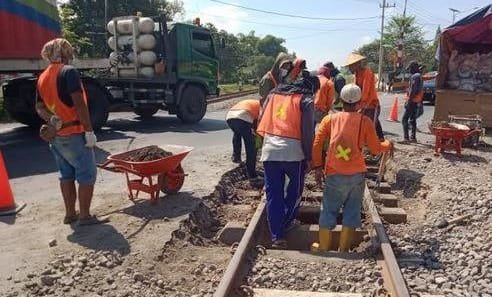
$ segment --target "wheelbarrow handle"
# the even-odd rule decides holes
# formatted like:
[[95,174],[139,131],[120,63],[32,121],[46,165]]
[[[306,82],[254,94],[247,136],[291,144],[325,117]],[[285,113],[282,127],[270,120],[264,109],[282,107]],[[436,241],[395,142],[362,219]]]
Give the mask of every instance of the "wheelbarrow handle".
[[111,162],[112,163],[114,162],[112,160],[108,160],[101,164],[98,164],[97,167],[113,172],[120,173],[130,173],[140,176],[142,175],[137,171],[125,166],[120,165],[116,165],[110,166]]

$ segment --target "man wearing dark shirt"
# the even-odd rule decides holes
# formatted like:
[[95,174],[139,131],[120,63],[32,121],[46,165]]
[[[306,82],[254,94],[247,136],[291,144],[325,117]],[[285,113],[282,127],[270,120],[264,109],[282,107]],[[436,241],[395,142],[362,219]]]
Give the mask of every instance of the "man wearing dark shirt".
[[[417,113],[419,105],[422,104],[423,96],[423,82],[422,77],[420,71],[420,65],[415,61],[411,61],[408,67],[412,75],[410,79],[409,86],[407,92],[407,99],[405,105],[405,112],[403,116],[402,122],[404,135],[404,140],[409,141],[416,142],[416,138],[417,124],[416,120],[417,118]],[[409,135],[409,124],[411,127],[411,135]]]
[[[87,103],[87,98],[78,73],[76,69],[69,65],[73,57],[73,48],[67,40],[59,38],[50,41],[43,46],[41,56],[50,63],[46,70],[40,75],[37,84],[39,99],[36,105],[37,111],[41,118],[56,129],[56,137],[50,141],[50,147],[55,159],[60,175],[60,187],[65,206],[65,217],[63,221],[67,225],[78,221],[78,226],[102,223],[107,220],[101,220],[90,214],[90,209],[97,172],[95,161],[94,149],[97,140],[92,128]],[[78,198],[80,214],[76,214],[76,202]],[[77,181],[79,187],[77,192],[75,181]]]

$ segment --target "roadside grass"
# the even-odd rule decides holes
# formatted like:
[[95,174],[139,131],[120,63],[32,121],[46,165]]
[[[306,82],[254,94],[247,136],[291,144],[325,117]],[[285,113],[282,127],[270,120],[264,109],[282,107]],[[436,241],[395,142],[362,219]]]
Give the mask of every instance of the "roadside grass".
[[242,85],[242,87],[240,87],[240,85],[236,83],[232,83],[234,84],[225,84],[219,85],[220,91],[220,95],[224,95],[238,92],[243,91],[253,90],[259,88],[255,85],[247,84]]

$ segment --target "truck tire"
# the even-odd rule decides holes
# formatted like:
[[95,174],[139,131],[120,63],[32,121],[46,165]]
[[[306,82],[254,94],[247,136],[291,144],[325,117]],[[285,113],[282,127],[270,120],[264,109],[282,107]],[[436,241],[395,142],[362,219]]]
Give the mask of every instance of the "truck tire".
[[204,91],[200,88],[196,86],[190,85],[185,88],[181,97],[178,108],[177,113],[178,118],[185,123],[196,123],[200,121],[204,116],[207,108],[207,104]]
[[42,119],[38,116],[35,108],[36,94],[36,80],[24,80],[22,81],[16,81],[10,82],[6,87],[7,92],[4,95],[4,108],[12,119],[18,122],[36,129],[40,127],[42,123]]
[[134,108],[134,112],[143,119],[147,119],[151,118],[154,114],[158,112],[159,108],[159,106],[154,104],[148,104],[144,105],[140,105]]
[[94,130],[99,130],[106,124],[109,114],[109,108],[110,104],[106,93],[101,87],[93,83],[85,82],[85,89],[87,94],[88,100],[88,105],[92,126]]

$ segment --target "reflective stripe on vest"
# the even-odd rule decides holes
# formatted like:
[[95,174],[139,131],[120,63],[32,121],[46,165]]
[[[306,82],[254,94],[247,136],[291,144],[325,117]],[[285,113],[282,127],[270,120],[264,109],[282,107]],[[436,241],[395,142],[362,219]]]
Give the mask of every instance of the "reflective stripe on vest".
[[302,94],[281,94],[271,93],[258,126],[257,133],[264,137],[266,134],[301,140],[301,104]]
[[259,100],[251,99],[247,99],[239,102],[233,106],[230,110],[244,110],[248,112],[254,120],[258,119],[260,111],[260,104]]
[[271,71],[268,71],[267,73],[271,81],[273,82],[274,88],[277,87],[278,83],[277,80],[274,76]]
[[[37,87],[39,93],[45,105],[50,112],[56,115],[61,119],[63,123],[78,121],[78,116],[74,107],[67,106],[61,99],[58,92],[58,86],[57,82],[60,72],[63,68],[64,64],[50,64],[44,72],[40,76],[38,80]],[[57,135],[64,136],[84,132],[84,127],[81,125],[73,125],[58,131]],[[82,91],[84,100],[87,105],[87,100],[84,88],[82,86]]]

